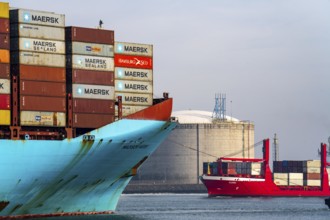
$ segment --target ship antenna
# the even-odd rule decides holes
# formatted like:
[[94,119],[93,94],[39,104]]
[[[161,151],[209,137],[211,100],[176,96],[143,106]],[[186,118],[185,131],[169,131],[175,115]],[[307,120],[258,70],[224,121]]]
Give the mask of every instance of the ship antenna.
[[102,29],[103,21],[101,20],[99,20],[99,29]]
[[277,135],[275,132],[273,142],[274,156],[273,154],[274,158],[274,161],[278,161],[279,159],[279,148]]

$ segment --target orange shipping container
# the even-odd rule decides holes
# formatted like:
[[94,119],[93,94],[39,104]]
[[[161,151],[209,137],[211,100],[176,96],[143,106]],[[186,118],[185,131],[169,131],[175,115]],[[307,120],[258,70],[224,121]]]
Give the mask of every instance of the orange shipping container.
[[21,110],[36,111],[40,111],[59,112],[65,112],[66,110],[66,98],[52,97],[32,96],[26,96],[22,95],[24,96],[20,96],[20,106]]
[[16,65],[12,66],[12,71],[14,75],[20,75],[20,79],[27,80],[47,81],[56,82],[65,82],[66,80],[66,73],[65,68],[51,67],[40,66],[22,65]]
[[9,63],[10,61],[9,50],[1,49],[0,50],[0,63]]
[[23,95],[29,95],[57,97],[65,97],[66,95],[66,84],[61,82],[48,82],[34,81],[20,80],[20,94]]

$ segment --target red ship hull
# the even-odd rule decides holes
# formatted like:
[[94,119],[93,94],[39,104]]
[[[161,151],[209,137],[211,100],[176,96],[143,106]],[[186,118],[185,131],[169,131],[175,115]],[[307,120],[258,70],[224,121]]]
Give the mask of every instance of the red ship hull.
[[289,197],[326,197],[330,196],[328,171],[327,173],[326,167],[330,165],[325,158],[327,157],[326,144],[321,144],[321,186],[282,186],[276,185],[273,181],[273,175],[269,167],[269,139],[266,140],[264,140],[264,149],[263,151],[264,155],[262,159],[229,158],[221,158],[217,161],[225,160],[240,161],[260,161],[264,162],[263,169],[264,171],[262,176],[255,177],[234,175],[230,176],[219,173],[219,175],[208,175],[204,174],[201,179],[208,191],[209,196],[248,196]]
[[292,187],[288,186],[284,187],[280,187],[271,181],[266,181],[265,179],[251,178],[229,177],[202,176],[202,180],[204,184],[207,188],[209,196],[264,196],[277,197],[275,196],[284,197],[326,197],[330,196],[329,187],[322,190],[321,187]]

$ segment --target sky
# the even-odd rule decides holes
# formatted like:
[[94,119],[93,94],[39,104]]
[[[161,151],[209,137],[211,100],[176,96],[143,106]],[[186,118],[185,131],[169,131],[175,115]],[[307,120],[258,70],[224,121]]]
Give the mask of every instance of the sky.
[[191,0],[165,0],[161,1],[143,0],[136,1],[130,0],[96,0],[92,1],[70,0],[12,0],[7,2],[13,7],[55,12],[66,16],[66,26],[96,27],[101,18],[105,29],[115,30],[115,40],[118,41],[153,44],[154,56],[154,97],[161,97],[164,91],[169,92],[174,99],[174,111],[191,109],[198,110],[213,111],[215,102],[215,93],[225,93],[227,98],[227,114],[239,119],[251,121],[255,124],[255,142],[278,135],[281,160],[289,159],[301,160],[318,158],[317,150],[322,142],[328,143],[330,132],[330,19],[330,0]]

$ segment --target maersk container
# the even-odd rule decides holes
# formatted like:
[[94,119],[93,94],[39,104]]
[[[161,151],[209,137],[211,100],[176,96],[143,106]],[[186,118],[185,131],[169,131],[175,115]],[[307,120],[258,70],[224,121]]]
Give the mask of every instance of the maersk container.
[[114,55],[113,49],[113,45],[105,44],[88,43],[82,42],[66,42],[66,53],[68,54],[87,55],[99,56],[106,57],[113,57]]
[[48,67],[42,66],[22,65],[12,65],[12,70],[13,74],[18,75],[19,75],[21,80],[32,80],[41,81],[60,82],[65,82],[66,80],[66,73],[65,68],[61,67]]
[[304,182],[303,173],[289,173],[289,185],[292,186],[303,186],[304,184]]
[[75,27],[69,26],[71,27],[65,27],[65,33],[66,41],[70,41],[87,42],[91,43],[108,44],[113,45],[114,43],[114,31],[110,30],[98,29],[89,28],[81,27]]
[[9,63],[10,61],[10,54],[9,50],[5,49],[0,49],[0,63]]
[[99,128],[106,125],[111,123],[114,122],[114,115],[108,114],[90,114],[78,113],[74,113],[73,116],[73,127],[76,128]]
[[10,89],[10,80],[8,79],[0,79],[0,94],[10,94],[11,90]]
[[9,33],[10,26],[9,23],[9,19],[7,18],[0,18],[0,33]]
[[307,180],[307,186],[321,186],[321,180]]
[[41,26],[26,24],[11,24],[10,29],[10,34],[11,38],[17,37],[21,37],[34,38],[48,40],[57,40],[64,41],[65,39],[64,28]]
[[23,95],[41,96],[58,97],[66,97],[66,83],[64,82],[48,82],[38,81],[20,80],[20,94]]
[[24,52],[15,52],[11,53],[12,55],[12,64],[19,64],[34,65],[39,66],[58,67],[65,67],[65,55],[54,54],[42,53],[32,52],[28,52],[22,51]]
[[128,43],[126,42],[115,42],[115,53],[118,54],[136,55],[143,56],[149,56],[149,57],[153,56],[153,45],[147,44]]
[[321,173],[321,168],[319,167],[308,167],[307,169],[307,173]]
[[29,96],[23,95],[21,96],[20,97],[20,107],[21,111],[23,110],[34,111],[38,111],[57,112],[65,112],[66,110],[66,98],[58,97],[51,97],[33,96]]
[[307,168],[313,168],[311,167],[316,168],[320,168],[321,166],[321,161],[319,160],[311,160],[307,161]]
[[0,34],[0,49],[3,49],[10,50],[10,38],[9,34]]
[[2,63],[0,63],[0,78],[2,78],[9,79],[10,77],[10,64]]
[[63,112],[50,112],[30,111],[21,111],[20,114],[20,122],[21,126],[46,126],[65,127],[66,125],[66,114]]
[[114,72],[110,71],[95,71],[91,70],[75,69],[67,69],[67,77],[68,77],[67,81],[72,83],[81,84],[86,84],[103,85],[114,86]]
[[0,3],[0,18],[7,18],[8,20],[9,16],[9,3],[1,2]]
[[38,52],[42,52],[54,54],[65,54],[65,42],[63,41],[46,40],[27,38],[13,38],[12,40],[11,47],[11,51],[25,51]]
[[[146,106],[134,106],[122,105],[122,116],[124,117],[128,115],[132,114],[145,109],[146,108],[148,107]],[[115,106],[116,111],[115,109],[116,116],[118,116],[118,108],[119,107]]]
[[124,80],[144,81],[153,81],[153,71],[150,69],[139,69],[131,68],[115,67],[115,79]]
[[23,23],[40,25],[58,27],[64,27],[65,25],[65,15],[61,14],[56,14],[52,12],[48,12],[32,10],[20,9],[12,9],[14,10],[10,10],[10,22],[13,23]]
[[103,114],[110,114],[114,115],[115,113],[115,102],[112,100],[108,100],[88,99],[84,99],[74,98],[73,101],[73,106],[72,108],[74,113],[84,113]]
[[115,95],[116,97],[121,96],[122,98],[122,104],[127,105],[134,105],[147,106],[151,106],[153,103],[153,95],[151,94],[146,94],[128,93],[115,93]]
[[0,109],[3,110],[10,110],[10,98],[11,98],[9,94],[0,94]]
[[115,94],[114,87],[112,86],[95,85],[79,84],[73,84],[72,87],[72,97],[76,98],[95,99],[111,100],[115,100]]
[[114,71],[114,62],[113,58],[105,57],[88,56],[82,55],[67,55],[67,67],[69,68],[78,69],[82,69],[100,71]]
[[153,86],[152,82],[135,81],[121,80],[115,80],[115,91],[118,92],[138,93],[144,93],[152,94],[153,92]]
[[11,110],[0,110],[0,125],[10,125],[11,114]]

